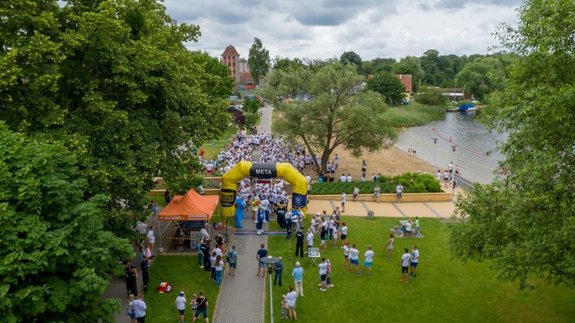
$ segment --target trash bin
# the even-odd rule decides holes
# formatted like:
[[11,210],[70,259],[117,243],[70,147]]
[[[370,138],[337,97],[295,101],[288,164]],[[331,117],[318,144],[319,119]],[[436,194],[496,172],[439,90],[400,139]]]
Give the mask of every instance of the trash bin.
[[374,211],[371,211],[371,210],[367,212],[367,217],[369,218],[373,218],[374,216]]

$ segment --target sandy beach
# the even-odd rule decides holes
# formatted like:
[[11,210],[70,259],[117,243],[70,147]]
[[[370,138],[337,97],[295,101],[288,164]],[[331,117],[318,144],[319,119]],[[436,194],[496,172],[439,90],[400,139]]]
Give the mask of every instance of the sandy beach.
[[342,173],[349,174],[355,179],[361,178],[361,166],[362,160],[366,161],[368,166],[366,176],[370,179],[373,173],[385,175],[399,175],[408,172],[420,172],[424,173],[435,174],[436,170],[428,163],[405,151],[394,146],[387,149],[383,149],[373,153],[366,153],[358,158],[354,157],[348,152],[341,148],[336,149],[332,155],[332,161],[336,152],[340,159],[340,163],[335,175],[339,177]]

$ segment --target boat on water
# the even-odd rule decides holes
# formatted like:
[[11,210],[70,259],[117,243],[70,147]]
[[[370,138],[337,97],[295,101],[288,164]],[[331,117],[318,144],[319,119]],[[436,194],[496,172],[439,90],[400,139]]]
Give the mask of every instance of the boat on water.
[[477,106],[474,104],[470,103],[466,103],[458,107],[446,109],[448,110],[445,111],[450,112],[473,112],[477,110]]

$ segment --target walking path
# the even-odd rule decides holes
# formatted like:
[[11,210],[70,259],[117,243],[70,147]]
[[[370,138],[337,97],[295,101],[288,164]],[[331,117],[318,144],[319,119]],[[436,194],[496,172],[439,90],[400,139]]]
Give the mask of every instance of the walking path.
[[[235,245],[238,252],[238,260],[236,276],[232,276],[226,275],[222,285],[221,291],[218,300],[213,322],[220,323],[235,323],[239,322],[264,323],[265,282],[265,278],[257,277],[258,264],[256,260],[256,253],[262,243],[267,246],[267,236],[261,236],[250,234],[238,234],[234,235],[232,244]],[[272,114],[273,109],[270,107],[265,107],[261,109],[262,114],[259,131],[271,132]],[[250,231],[255,231],[255,225],[252,219],[245,217],[243,232]],[[259,161],[259,151],[255,151],[253,157],[254,160]]]

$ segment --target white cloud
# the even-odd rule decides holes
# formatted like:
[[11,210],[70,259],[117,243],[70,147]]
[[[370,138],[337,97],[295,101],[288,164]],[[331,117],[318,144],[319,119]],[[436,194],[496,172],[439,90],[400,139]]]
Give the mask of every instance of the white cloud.
[[436,49],[441,53],[464,55],[487,53],[489,47],[498,44],[491,34],[500,23],[516,24],[517,14],[514,8],[520,5],[520,0],[424,0],[414,1],[384,0],[308,0],[304,2],[260,0],[219,1],[201,0],[166,0],[165,5],[169,14],[178,21],[200,25],[202,35],[197,43],[187,44],[190,49],[206,51],[214,56],[219,56],[227,45],[233,44],[243,57],[247,56],[254,37],[260,38],[272,57],[327,58],[338,57],[345,51],[355,51],[365,60],[380,57],[402,58],[409,55],[420,56],[428,49]]

